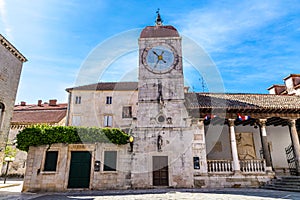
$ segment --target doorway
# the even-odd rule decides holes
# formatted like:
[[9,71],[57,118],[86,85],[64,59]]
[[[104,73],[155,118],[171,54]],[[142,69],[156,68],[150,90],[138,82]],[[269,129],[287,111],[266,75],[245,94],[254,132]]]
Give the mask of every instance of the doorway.
[[153,186],[168,186],[169,184],[168,178],[169,180],[168,173],[168,156],[153,156]]
[[91,153],[87,151],[72,151],[71,154],[71,158],[69,176],[68,184],[68,188],[89,188],[90,181],[91,161]]

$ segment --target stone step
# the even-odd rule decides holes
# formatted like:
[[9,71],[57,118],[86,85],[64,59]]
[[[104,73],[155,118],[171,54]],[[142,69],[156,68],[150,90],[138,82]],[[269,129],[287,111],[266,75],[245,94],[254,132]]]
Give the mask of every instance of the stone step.
[[298,185],[290,185],[276,184],[268,184],[273,187],[289,188],[293,188],[300,189],[300,186]]
[[280,182],[284,183],[295,184],[300,183],[300,179],[299,181],[293,180],[285,180],[278,179],[270,181],[274,183],[276,182],[280,183]]
[[300,181],[300,177],[278,177],[280,178],[276,178],[278,179],[286,181]]
[[296,182],[292,183],[288,182],[276,181],[272,181],[271,184],[281,186],[290,186],[288,185],[295,186],[299,186],[300,188],[300,182]]
[[269,189],[276,190],[287,191],[296,192],[300,192],[300,188],[283,187],[274,186],[270,185],[266,185],[261,187],[263,189]]
[[300,177],[290,176],[286,177],[278,177],[274,179],[273,178],[270,182],[260,188],[266,189],[281,190],[287,191],[300,192]]
[[276,178],[271,180],[277,181],[288,182],[293,182],[291,183],[296,182],[300,182],[300,179],[295,179],[281,178]]

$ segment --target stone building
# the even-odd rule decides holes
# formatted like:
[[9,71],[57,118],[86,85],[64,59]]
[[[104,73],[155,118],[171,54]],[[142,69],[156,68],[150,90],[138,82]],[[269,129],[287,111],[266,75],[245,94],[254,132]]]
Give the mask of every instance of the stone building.
[[16,95],[19,83],[23,63],[27,61],[27,60],[9,41],[0,34],[0,92],[1,90],[0,99],[0,170],[2,166],[4,154],[4,150],[6,146],[10,125],[10,121],[12,117],[13,109],[15,102]]
[[300,74],[291,74],[285,78],[284,79],[284,85],[275,84],[268,88],[270,94],[281,94],[296,95],[300,96]]
[[[16,149],[15,144],[16,137],[19,132],[25,128],[32,125],[45,124],[53,126],[58,126],[56,125],[64,126],[66,121],[67,103],[62,103],[58,104],[57,100],[53,99],[43,103],[42,100],[38,100],[38,104],[25,104],[27,103],[22,101],[20,105],[15,105],[14,108],[10,128],[8,140],[8,144],[6,145],[11,145],[13,149]],[[8,175],[20,176],[24,176],[26,167],[26,162],[27,154],[26,152],[17,150],[15,160],[11,163],[9,168]],[[3,166],[2,170],[3,174],[7,166]]]
[[[106,82],[108,83],[101,83],[83,86],[72,88],[68,88],[66,92],[69,92],[69,105],[67,121],[67,125],[77,126],[116,127],[123,129],[130,129],[132,122],[132,118],[136,118],[137,106],[137,91],[138,86],[136,82],[128,82],[112,83]],[[122,114],[115,114],[120,113]]]
[[[177,187],[183,188],[202,187],[256,187],[271,179],[278,174],[299,173],[300,149],[296,125],[299,124],[300,112],[300,101],[299,96],[262,94],[224,94],[187,92],[184,87],[181,38],[177,30],[172,26],[163,26],[159,14],[155,26],[148,26],[143,29],[138,40],[139,46],[139,65],[138,82],[100,83],[66,89],[69,93],[69,105],[67,121],[68,125],[107,127],[118,127],[129,133],[134,139],[132,149],[129,145],[95,144],[59,144],[48,146],[31,147],[29,151],[26,174],[24,181],[23,191],[47,190],[62,191],[75,188],[98,189],[111,189]],[[294,162],[288,165],[285,148],[289,146],[293,148]],[[52,169],[48,169],[47,165],[51,160]]]

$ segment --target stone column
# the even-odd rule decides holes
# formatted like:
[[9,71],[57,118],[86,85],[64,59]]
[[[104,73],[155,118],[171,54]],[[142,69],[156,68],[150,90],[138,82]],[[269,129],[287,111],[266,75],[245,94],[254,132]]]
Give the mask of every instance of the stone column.
[[272,171],[272,166],[270,153],[268,144],[266,128],[266,123],[267,119],[259,119],[260,131],[261,135],[261,139],[263,152],[263,156],[265,160],[266,164],[266,171],[268,172]]
[[233,162],[233,170],[235,173],[239,173],[240,171],[240,165],[238,157],[238,153],[237,149],[236,138],[234,124],[235,119],[228,119],[229,127],[230,138],[231,144],[231,150]]
[[289,119],[290,127],[290,133],[293,147],[296,161],[297,163],[297,172],[300,173],[300,151],[299,138],[296,127],[296,119]]

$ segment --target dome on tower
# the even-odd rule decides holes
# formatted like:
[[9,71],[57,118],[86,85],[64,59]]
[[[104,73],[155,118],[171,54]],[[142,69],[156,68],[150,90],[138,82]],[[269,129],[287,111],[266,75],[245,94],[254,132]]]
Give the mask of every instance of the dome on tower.
[[140,38],[148,38],[165,37],[179,37],[179,34],[175,27],[168,25],[169,26],[157,25],[155,26],[148,26],[143,29],[140,35]]

